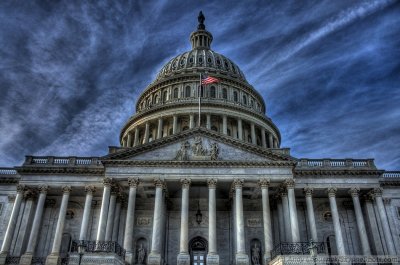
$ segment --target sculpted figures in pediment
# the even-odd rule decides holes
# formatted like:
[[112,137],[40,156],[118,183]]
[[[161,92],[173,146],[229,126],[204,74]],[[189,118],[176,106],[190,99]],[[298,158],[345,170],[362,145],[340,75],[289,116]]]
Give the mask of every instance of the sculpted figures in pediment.
[[184,141],[186,142],[181,143],[181,147],[180,148],[177,152],[175,159],[178,160],[188,160],[188,148],[190,147],[190,143],[188,141]]
[[219,148],[218,144],[214,142],[210,144],[210,148],[208,149],[203,146],[203,141],[201,137],[195,137],[195,138],[192,143],[192,144],[188,141],[182,142],[180,148],[176,153],[175,158],[175,160],[179,160],[183,161],[190,160],[218,160],[219,152]]
[[197,156],[203,156],[207,154],[207,149],[203,148],[202,141],[201,137],[195,137],[194,142],[192,146],[192,150],[194,155]]

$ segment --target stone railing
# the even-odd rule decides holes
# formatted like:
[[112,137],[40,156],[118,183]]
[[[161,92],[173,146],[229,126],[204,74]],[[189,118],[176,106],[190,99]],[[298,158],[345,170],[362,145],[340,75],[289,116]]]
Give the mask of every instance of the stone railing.
[[24,165],[46,165],[67,166],[100,166],[101,162],[98,157],[65,157],[43,156],[26,156],[25,160]]
[[317,243],[305,242],[292,243],[290,242],[281,242],[283,243],[278,243],[271,252],[271,257],[273,260],[276,256],[281,255],[310,255],[310,249],[312,245],[310,244],[313,244],[315,248],[316,252],[316,254],[325,254],[325,246],[324,242],[315,242]]
[[[107,253],[114,253],[121,257],[123,259],[125,259],[126,252],[125,249],[120,246],[117,242],[113,241],[73,241],[71,247],[71,251],[72,253],[82,251],[86,253],[102,252]],[[82,248],[81,250],[79,249]]]
[[17,173],[17,171],[15,169],[11,168],[0,168],[0,175],[16,175]]
[[298,161],[297,168],[305,168],[309,169],[314,168],[349,168],[371,168],[375,169],[376,168],[373,159],[299,159]]
[[400,171],[387,171],[383,173],[383,178],[400,178]]

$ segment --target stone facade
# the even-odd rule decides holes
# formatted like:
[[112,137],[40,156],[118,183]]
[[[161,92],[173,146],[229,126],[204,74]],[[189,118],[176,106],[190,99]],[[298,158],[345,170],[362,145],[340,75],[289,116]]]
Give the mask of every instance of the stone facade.
[[[210,50],[212,34],[205,30],[204,19],[200,14],[198,30],[191,34],[192,50],[176,57],[164,67],[156,79],[140,96],[137,106],[137,113],[128,120],[120,135],[121,147],[111,147],[108,155],[101,157],[37,157],[27,156],[24,165],[0,169],[0,264],[211,264],[295,264],[292,259],[304,257],[303,264],[309,264],[310,260],[335,256],[348,257],[356,256],[369,257],[389,256],[396,257],[400,254],[400,172],[388,172],[376,168],[372,159],[299,159],[291,156],[288,148],[280,148],[280,132],[265,114],[265,104],[258,92],[248,83],[239,68],[227,58]],[[220,79],[213,89],[208,85],[200,100],[200,113],[196,113],[199,100],[195,87],[200,73],[212,75]],[[234,91],[239,92],[240,100],[234,97]],[[185,91],[187,83],[190,89],[186,98]],[[164,88],[168,99],[163,100]],[[174,95],[175,85],[179,91]],[[309,256],[315,249],[316,255]]]

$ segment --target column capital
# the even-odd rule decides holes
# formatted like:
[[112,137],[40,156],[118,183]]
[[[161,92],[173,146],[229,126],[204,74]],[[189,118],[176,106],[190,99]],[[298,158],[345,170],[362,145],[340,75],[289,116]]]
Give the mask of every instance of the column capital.
[[155,178],[154,180],[154,184],[156,188],[164,188],[165,186],[165,182],[159,178]]
[[295,185],[295,180],[291,178],[287,178],[289,179],[285,179],[283,183],[284,186],[288,189],[293,189]]
[[269,187],[270,183],[270,179],[268,178],[260,178],[258,181],[258,185],[259,185],[261,189],[267,189]]
[[23,193],[25,189],[25,185],[19,184],[16,186],[17,193]]
[[27,188],[26,190],[25,188],[24,197],[26,200],[33,199],[35,198],[37,194],[35,190],[30,188]]
[[46,194],[47,194],[48,190],[49,190],[49,186],[45,184],[42,184],[38,186],[38,189],[39,193]]
[[308,186],[304,188],[303,191],[306,197],[310,197],[313,195],[314,189],[312,187],[308,187]]
[[9,195],[8,196],[8,200],[11,204],[12,203],[15,201],[16,197],[15,195],[11,194]]
[[120,193],[121,189],[119,185],[115,183],[111,186],[111,193],[112,195],[116,195]]
[[189,188],[191,183],[191,182],[190,178],[182,178],[180,181],[182,185],[183,190],[185,188]]
[[137,187],[139,184],[139,178],[137,177],[129,177],[128,179],[128,183],[129,187],[137,188]]
[[215,189],[217,184],[217,179],[213,178],[208,178],[207,180],[207,184],[209,189]]
[[330,187],[329,189],[328,187],[326,191],[329,197],[335,197],[337,192],[337,188],[335,187]]
[[91,185],[85,185],[85,186],[84,188],[86,193],[89,194],[93,194],[96,190],[95,186]]
[[360,188],[356,187],[353,187],[348,190],[350,191],[348,191],[352,198],[357,197],[359,197]]
[[378,197],[382,197],[383,189],[379,187],[377,188],[375,188],[371,191],[371,195],[373,198]]
[[280,198],[285,197],[287,197],[288,196],[287,189],[283,187],[282,187],[278,189],[278,196],[280,196]]
[[71,190],[71,186],[67,185],[63,186],[62,185],[62,190],[63,194],[69,194],[70,193],[72,189]]
[[390,205],[391,201],[391,198],[389,198],[385,197],[384,199],[383,197],[383,201],[385,205]]
[[241,189],[243,186],[244,181],[245,180],[241,179],[236,178],[235,180],[234,178],[233,185],[235,189]]
[[102,180],[104,186],[108,187],[112,187],[111,186],[113,183],[113,179],[108,177],[103,178],[103,182]]

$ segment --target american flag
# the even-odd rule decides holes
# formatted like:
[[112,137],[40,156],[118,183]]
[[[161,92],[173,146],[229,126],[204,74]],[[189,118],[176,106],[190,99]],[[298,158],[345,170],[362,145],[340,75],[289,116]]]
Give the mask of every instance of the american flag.
[[212,83],[216,83],[220,81],[219,79],[214,77],[208,76],[202,76],[201,84],[204,85],[210,84]]

